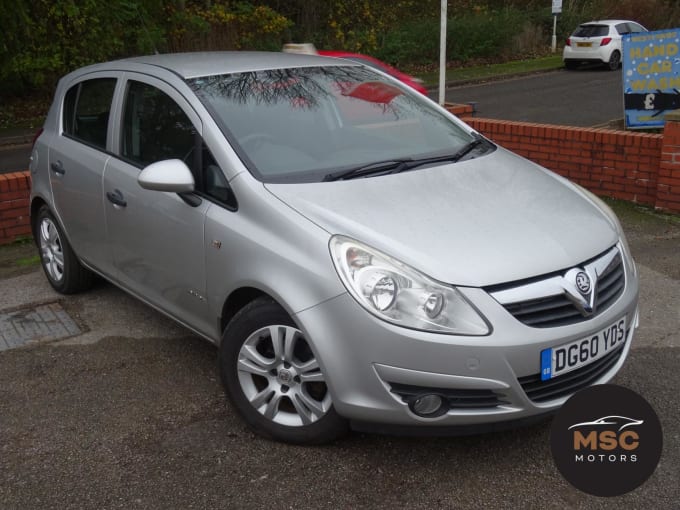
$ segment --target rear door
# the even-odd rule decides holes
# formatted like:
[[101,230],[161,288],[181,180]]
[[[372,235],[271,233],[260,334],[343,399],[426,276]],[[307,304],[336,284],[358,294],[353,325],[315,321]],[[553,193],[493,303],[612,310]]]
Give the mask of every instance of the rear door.
[[209,321],[206,293],[204,222],[206,213],[212,203],[193,194],[183,197],[176,193],[146,190],[139,185],[137,179],[142,169],[151,163],[174,158],[181,159],[192,169],[201,151],[201,121],[189,104],[175,89],[164,82],[145,75],[126,73],[124,79],[119,129],[116,137],[116,155],[108,161],[104,175],[105,210],[109,244],[113,253],[119,281],[138,296],[168,312],[186,324],[203,333],[213,333],[214,325]]
[[77,256],[88,264],[106,273],[112,268],[112,256],[106,244],[105,223],[102,194],[102,177],[106,163],[110,157],[112,115],[111,110],[118,77],[114,72],[92,73],[72,84],[65,94],[61,110],[60,128],[50,144],[48,159],[50,181],[54,202],[55,212]]

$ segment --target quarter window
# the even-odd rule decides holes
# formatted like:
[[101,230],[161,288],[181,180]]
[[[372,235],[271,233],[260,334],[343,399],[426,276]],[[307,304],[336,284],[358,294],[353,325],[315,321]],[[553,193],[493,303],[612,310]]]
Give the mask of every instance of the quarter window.
[[72,137],[95,147],[105,150],[109,117],[113,95],[116,83],[116,78],[101,78],[84,81],[71,88],[65,96],[63,118],[64,133]]

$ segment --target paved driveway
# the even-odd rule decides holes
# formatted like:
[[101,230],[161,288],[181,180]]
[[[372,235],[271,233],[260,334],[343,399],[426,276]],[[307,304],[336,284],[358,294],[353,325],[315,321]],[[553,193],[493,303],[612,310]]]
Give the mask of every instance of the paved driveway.
[[10,509],[43,508],[429,508],[675,508],[680,500],[680,404],[680,221],[666,221],[626,206],[621,215],[639,266],[642,281],[641,324],[630,358],[615,381],[644,395],[659,413],[664,429],[664,453],[658,470],[646,484],[626,496],[609,499],[593,498],[572,488],[555,469],[549,450],[549,423],[503,433],[459,438],[427,439],[401,438],[357,434],[326,447],[294,447],[260,439],[248,431],[225,400],[218,379],[215,348],[104,282],[87,294],[64,298],[53,293],[36,267],[0,281],[0,313],[23,305],[58,301],[83,331],[77,336],[48,344],[37,344],[0,352],[0,507]]

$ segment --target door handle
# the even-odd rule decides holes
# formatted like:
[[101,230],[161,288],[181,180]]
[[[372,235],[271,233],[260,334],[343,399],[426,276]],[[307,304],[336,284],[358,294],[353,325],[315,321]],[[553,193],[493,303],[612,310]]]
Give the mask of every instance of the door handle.
[[117,206],[126,207],[127,203],[122,193],[119,189],[116,189],[112,192],[110,191],[106,193],[107,199],[112,203]]
[[54,173],[55,173],[59,175],[64,175],[66,171],[63,166],[62,162],[60,160],[56,160],[58,161],[51,163],[50,167]]

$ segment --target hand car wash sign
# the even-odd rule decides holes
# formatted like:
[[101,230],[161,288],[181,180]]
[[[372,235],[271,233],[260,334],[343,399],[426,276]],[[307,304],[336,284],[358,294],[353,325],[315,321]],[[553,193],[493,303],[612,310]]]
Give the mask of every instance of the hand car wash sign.
[[665,113],[680,108],[680,28],[637,34],[628,34],[623,37],[623,76],[625,123],[628,128],[663,127]]

